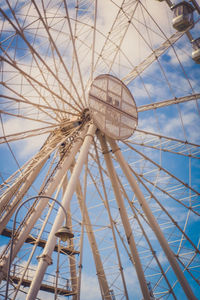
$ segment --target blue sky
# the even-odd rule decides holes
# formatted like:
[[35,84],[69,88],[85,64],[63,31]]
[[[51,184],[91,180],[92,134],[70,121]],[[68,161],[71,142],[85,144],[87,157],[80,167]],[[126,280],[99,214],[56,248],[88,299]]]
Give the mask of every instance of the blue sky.
[[[46,6],[46,16],[39,1],[37,4],[44,19],[48,24],[50,33],[59,51],[59,55],[54,45],[49,42],[49,36],[33,5],[28,1],[10,1],[20,25],[24,28],[25,37],[36,52],[32,53],[28,45],[4,18],[0,18],[2,47],[0,51],[1,55],[12,63],[2,62],[2,80],[8,85],[0,87],[3,95],[0,109],[7,113],[1,113],[1,136],[21,133],[28,130],[42,128],[51,124],[57,124],[64,118],[71,118],[73,114],[77,115],[78,104],[86,107],[82,93],[81,79],[86,92],[85,97],[87,103],[88,88],[92,79],[103,73],[108,73],[122,79],[175,32],[171,24],[172,14],[165,3],[147,0],[138,6],[128,1],[124,8],[124,13],[120,12],[117,19],[116,18],[120,4],[116,1],[98,1],[95,43],[93,34],[94,18],[94,1],[80,1],[77,17],[74,1],[67,1],[69,13],[78,60],[73,55],[73,45],[62,1],[50,1]],[[168,174],[120,142],[120,147],[126,159],[136,173],[143,176],[143,181],[166,209],[180,225],[194,242],[198,244],[198,232],[199,218],[172,198],[180,199],[184,204],[189,206],[191,200],[195,211],[199,212],[199,198],[182,184],[171,176],[172,175],[199,191],[200,159],[165,152],[166,149],[172,149],[173,142],[167,139],[149,135],[141,135],[136,132],[130,139],[130,144],[147,157],[159,164],[170,173]],[[128,87],[134,98],[137,107],[147,104],[200,93],[200,67],[191,60],[192,46],[185,35],[155,61],[139,76],[129,82]],[[198,100],[138,113],[138,129],[185,141],[199,145],[200,137],[199,105]],[[88,180],[86,201],[105,267],[107,275],[117,294],[122,285],[116,278],[119,273],[113,239],[109,225],[109,219],[102,200],[104,198],[98,166],[89,155],[89,166],[92,176],[88,173]],[[6,179],[36,153],[42,146],[48,134],[42,135],[38,135],[24,139],[2,144],[0,150],[1,179]],[[139,227],[124,195],[124,200],[148,280],[152,280],[152,285],[157,295],[168,287],[163,279],[157,288],[158,277],[150,275],[159,271]],[[181,254],[185,265],[190,257],[184,258],[184,254],[193,248],[185,240],[180,242],[181,234],[171,223],[166,214],[162,211],[141,184],[139,184],[173,250],[177,252],[182,244]],[[81,300],[101,298],[96,277],[96,273],[88,241],[85,236],[84,240],[82,290]],[[142,299],[134,268],[120,239],[116,233],[130,299]],[[107,174],[103,171],[104,178],[112,215],[123,238],[125,237],[114,196]],[[149,227],[143,222],[144,227],[156,251],[165,271],[169,268],[166,259]],[[33,185],[25,197],[29,197],[37,193],[53,158],[53,153]],[[141,209],[117,163],[114,161],[116,169],[129,198],[134,204],[138,214]],[[75,229],[81,218],[75,195],[71,202]],[[19,26],[4,1],[2,8],[15,25]],[[176,283],[175,292],[179,298],[186,299],[179,285]],[[158,148],[158,150],[133,144],[136,140]],[[200,26],[199,22],[191,32],[194,38],[198,37]],[[13,97],[25,101],[31,101],[33,105],[17,102],[6,97]],[[34,255],[31,265],[36,267],[36,256],[43,250],[39,248]],[[55,214],[55,210],[48,221],[47,230],[51,228]],[[168,274],[170,282],[174,284],[176,280],[170,268]],[[47,212],[45,211],[36,225],[39,229]],[[67,112],[54,114],[50,108],[58,108]],[[194,280],[189,282],[198,295],[199,291]],[[195,257],[191,270],[196,277],[195,266],[198,262]],[[22,266],[29,257],[20,253]],[[80,227],[74,245],[79,248]],[[15,66],[14,61],[27,76],[23,76]],[[105,163],[99,150],[101,165],[105,168]],[[84,169],[80,180],[83,187],[84,179]],[[19,218],[23,219],[26,209],[23,209]],[[101,196],[93,183],[95,178]],[[48,272],[53,273],[55,262]],[[90,70],[94,59],[94,73]],[[127,21],[132,18],[131,24],[127,28]],[[179,150],[177,141],[175,147],[175,152]],[[2,248],[7,239],[2,238]],[[199,147],[194,146],[197,152],[199,158]],[[161,190],[166,190],[170,195],[164,194]],[[96,153],[91,146],[91,155]],[[120,51],[116,50],[116,45],[120,45]],[[29,251],[26,244],[23,251]],[[194,16],[196,21],[198,16],[196,12]],[[71,74],[72,82],[66,70]],[[60,272],[66,275],[62,267]],[[41,108],[50,105],[49,109]],[[135,7],[135,15],[131,16]],[[68,259],[62,257],[64,263]],[[57,160],[51,165],[54,167]],[[60,192],[59,199],[63,198]]]

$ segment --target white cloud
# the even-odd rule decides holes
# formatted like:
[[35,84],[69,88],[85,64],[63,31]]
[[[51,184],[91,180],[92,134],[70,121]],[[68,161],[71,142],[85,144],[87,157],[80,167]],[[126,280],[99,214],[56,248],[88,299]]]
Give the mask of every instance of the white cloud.
[[[146,17],[144,21],[141,7],[136,10],[135,18],[141,22],[134,21],[142,36],[140,36],[131,24],[121,47],[130,62],[122,54],[118,55],[113,65],[112,71],[120,77],[132,70],[133,66],[138,64],[146,57],[157,47],[165,40],[157,25],[143,12]],[[160,59],[164,72],[170,83],[170,89],[163,75],[157,62],[151,65],[143,75],[145,86],[153,100],[159,101],[172,98],[171,86],[175,95],[191,94],[191,88],[182,73],[178,75],[178,62],[172,50],[167,52],[169,61],[165,62]],[[32,44],[45,60],[46,63],[61,81],[67,89],[75,95],[68,77],[55,51],[49,41],[46,31],[37,17],[33,4],[29,6],[23,6],[19,15],[20,21],[29,12],[25,22],[25,26],[34,21],[25,31]],[[80,80],[73,54],[73,49],[66,18],[59,22],[61,16],[66,16],[63,7],[58,8],[59,1],[50,1],[51,6],[47,11],[48,24],[53,38],[56,42],[63,59],[75,83],[77,89],[81,96]],[[75,42],[84,84],[85,86],[90,74],[92,57],[93,33],[93,17],[94,11],[91,7],[91,15],[80,14],[77,25]],[[4,79],[14,90],[35,103],[46,105],[45,100],[52,106],[57,106],[53,99],[56,99],[60,108],[68,110],[68,107],[63,105],[59,99],[53,97],[49,91],[37,86],[39,93],[25,80],[21,74],[13,72],[13,68],[8,65],[4,64]],[[155,132],[158,130],[157,120],[160,126],[162,134],[174,137],[184,138],[180,117],[176,105],[173,105],[173,114],[167,111],[157,109],[156,118],[152,111],[145,119],[142,115],[139,121],[140,128]],[[62,87],[58,85],[55,78],[38,59],[39,64],[42,70],[41,74],[28,48],[22,44],[24,48],[23,56],[19,50],[17,58],[20,68],[45,85],[47,80],[49,86],[56,94],[60,95],[67,101],[71,101]],[[102,34],[97,33],[95,48],[96,52],[94,56],[96,60],[104,42],[116,15],[118,8],[111,1],[101,0],[98,4],[98,14],[97,27]],[[149,12],[154,18],[157,23],[164,31],[167,36],[171,36],[174,31],[171,24],[172,14],[166,5],[165,1],[161,3],[157,1],[145,0]],[[190,102],[180,106],[186,133],[188,140],[195,142],[199,140],[199,119]],[[81,300],[97,300],[101,298],[97,278],[89,274],[83,273],[81,292]],[[190,43],[184,45],[184,50],[181,49],[186,39],[182,39],[178,46],[177,53],[184,66],[188,68],[187,73],[190,77],[192,86],[198,88],[199,84],[198,71],[191,69],[193,65],[190,55]],[[40,148],[45,138],[43,135],[14,143],[14,150],[19,158],[30,155]],[[4,126],[7,134],[38,128],[38,123],[32,121],[17,119],[5,119]],[[132,265],[124,269],[130,299],[142,299],[136,274],[134,269]],[[137,100],[137,105],[150,102],[144,87],[135,83],[131,89],[133,95]],[[22,112],[28,116],[36,116],[38,112],[37,108],[28,109],[27,105],[15,105],[3,107],[9,111]],[[101,62],[94,74],[108,71],[108,66]],[[70,1],[69,12],[71,18],[75,18],[75,12],[70,6],[76,2]],[[154,242],[155,238],[150,229],[144,228]],[[113,57],[114,52],[105,59],[109,64]],[[16,52],[12,49],[7,52],[14,58]],[[63,115],[60,115],[51,121],[57,123]],[[46,120],[49,119],[44,113],[38,118]],[[165,256],[158,254],[161,261],[165,264]],[[5,95],[15,95],[9,91],[4,89]],[[40,292],[40,298],[47,298],[45,293]],[[4,27],[10,30],[10,26],[7,21]],[[72,28],[75,33],[75,25],[72,20]],[[39,37],[34,41],[36,31]],[[145,44],[144,38],[149,43],[150,47]],[[150,26],[151,30],[147,29],[144,25]],[[120,6],[122,1],[115,1]],[[124,18],[124,24],[129,20]],[[56,12],[56,18],[52,18]],[[119,43],[121,39],[115,39]],[[174,210],[169,211],[174,214]]]
[[[23,158],[28,157],[32,154],[33,155],[37,149],[38,151],[41,146],[42,146],[46,139],[48,134],[43,134],[45,135],[37,135],[33,137],[26,139],[21,139],[20,141],[16,141],[13,145],[11,142],[11,147],[14,148],[20,159]],[[4,122],[4,130],[6,135],[10,135],[16,133],[21,133],[27,130],[30,130],[40,128],[37,123],[32,121],[21,119],[13,118],[15,119],[8,119],[8,120]],[[1,136],[2,134],[2,127],[1,129]]]
[[124,269],[124,273],[126,282],[128,288],[130,300],[131,299],[133,300],[142,299],[142,296],[138,279],[136,273],[135,269],[132,264],[131,266],[128,267]]
[[[185,137],[189,142],[198,143],[199,141],[199,129],[200,123],[198,114],[194,110],[189,112],[187,110],[183,105],[180,110],[181,115],[180,116],[178,109],[177,112],[170,116],[170,114],[164,114],[162,110],[156,114],[158,119],[152,116],[144,117],[139,118],[139,128],[149,131],[156,132],[158,131],[157,122],[158,121],[161,135],[162,134],[170,137],[174,137],[185,140]],[[181,118],[183,122],[184,126],[182,128]],[[186,135],[184,135],[184,130]],[[188,105],[190,104],[185,104]]]
[[92,276],[85,273],[84,272],[82,276],[81,289],[81,300],[100,300],[101,298],[100,289],[99,291],[99,286],[98,282],[97,277]]

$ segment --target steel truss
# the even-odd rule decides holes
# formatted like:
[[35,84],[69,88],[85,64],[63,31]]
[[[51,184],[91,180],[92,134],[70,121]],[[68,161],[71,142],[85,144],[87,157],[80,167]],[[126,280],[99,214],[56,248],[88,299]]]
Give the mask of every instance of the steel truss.
[[[35,1],[16,1],[4,0],[0,11],[0,36],[1,100],[0,115],[1,135],[0,140],[2,163],[0,194],[0,232],[2,236],[0,247],[0,295],[4,296],[6,292],[5,281],[9,277],[8,291],[9,299],[45,299],[51,294],[54,299],[118,299],[197,299],[200,292],[199,281],[199,242],[198,231],[200,210],[197,172],[199,168],[200,148],[199,131],[199,72],[187,53],[185,37],[192,35],[189,31],[175,32],[170,24],[171,12],[165,2],[128,0],[114,1],[83,0]],[[115,116],[110,116],[108,102],[114,113],[120,112],[120,130],[133,129],[133,135],[123,140],[114,140],[102,129],[98,129],[89,101],[89,92],[92,82],[100,75],[105,75],[107,79],[111,75],[128,88],[136,105],[128,105],[129,109],[135,109],[135,128],[121,120],[129,113],[120,101],[129,104],[122,91],[112,90],[108,79],[105,100],[101,95],[105,92],[103,84],[98,90],[96,112],[102,112],[105,124],[112,129],[117,126]],[[48,197],[59,200],[67,212],[67,226],[74,237],[65,242],[58,240],[55,234],[64,223],[64,213]],[[12,239],[13,218],[20,204],[31,196],[35,196],[34,200],[21,207],[17,221],[17,228]],[[198,8],[194,12],[194,24],[199,25]],[[198,34],[195,25],[192,34]],[[10,252],[11,244],[13,249],[11,258]],[[9,259],[12,267],[9,271]]]

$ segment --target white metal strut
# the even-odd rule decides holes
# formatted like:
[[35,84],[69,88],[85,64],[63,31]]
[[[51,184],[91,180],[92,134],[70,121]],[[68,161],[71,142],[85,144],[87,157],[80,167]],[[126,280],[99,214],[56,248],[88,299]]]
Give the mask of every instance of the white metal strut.
[[118,146],[114,140],[109,139],[109,142],[111,146],[112,150],[116,157],[124,173],[125,174],[134,193],[140,203],[143,210],[148,220],[150,225],[156,236],[167,258],[183,289],[188,299],[193,300],[197,300],[179,265],[174,254],[171,249],[162,232],[153,214],[150,209],[148,204],[145,199],[145,198],[132,174],[130,169],[121,152]]
[[[39,258],[39,261],[35,276],[32,282],[27,296],[27,300],[31,300],[35,299],[40,288],[46,269],[51,263],[51,256],[56,244],[57,236],[56,238],[55,233],[59,230],[62,225],[65,218],[63,211],[60,208],[55,220],[50,233],[46,244],[42,254]],[[68,213],[69,210],[70,202],[75,191],[78,178],[79,178],[83,165],[87,156],[92,139],[96,130],[95,125],[91,124],[86,135],[82,146],[80,152],[78,159],[63,196],[62,204],[65,209]],[[66,172],[66,168],[64,171]]]
[[124,203],[121,193],[119,185],[115,171],[106,142],[105,137],[104,137],[100,134],[99,133],[99,138],[104,156],[109,175],[112,185],[116,200],[118,205],[119,211],[126,235],[127,241],[129,245],[131,253],[132,256],[135,264],[136,271],[140,285],[143,296],[145,300],[150,300],[150,296],[143,270],[139,255],[137,249],[128,217]]

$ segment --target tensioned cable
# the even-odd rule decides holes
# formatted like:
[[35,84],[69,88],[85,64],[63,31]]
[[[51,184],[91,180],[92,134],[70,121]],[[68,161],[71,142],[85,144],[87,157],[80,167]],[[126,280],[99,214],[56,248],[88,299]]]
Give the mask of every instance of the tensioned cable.
[[[144,237],[155,260],[161,272],[161,273],[165,280],[170,290],[170,291],[173,295],[174,299],[177,299],[170,284],[169,280],[168,280],[165,272],[162,266],[157,254],[152,245],[150,241],[150,239],[145,231],[145,230],[142,224],[139,219],[137,211],[136,212],[135,207],[133,204],[130,200],[126,192],[126,191],[123,186],[120,179],[118,177],[119,183],[120,181],[121,188],[125,197],[127,200],[131,208],[135,218],[142,232],[142,234]],[[149,226],[150,226],[148,222],[146,222]]]
[[81,84],[82,92],[85,104],[86,106],[86,100],[85,91],[83,83],[83,78],[81,72],[80,65],[78,57],[76,48],[74,38],[72,31],[72,28],[69,16],[68,7],[66,0],[64,0],[64,4],[67,20],[68,21],[68,25],[70,32],[71,40],[73,48],[75,59],[78,70],[78,72]]
[[21,132],[17,132],[13,134],[9,134],[1,136],[0,137],[0,144],[5,143],[9,141],[9,142],[16,141],[20,139],[25,139],[27,138],[36,136],[52,132],[52,129],[57,129],[55,128],[59,126],[52,125],[54,126],[49,126],[41,128],[34,129]]
[[[71,98],[79,108],[79,105],[72,95],[69,92],[65,87],[61,81],[55,75],[48,65],[45,62],[36,50],[37,49],[33,48],[26,38],[24,34],[23,35],[22,30],[20,27],[20,32],[18,29],[11,20],[5,13],[0,7],[0,10],[3,15],[8,21],[11,25],[22,38],[29,48],[32,53],[36,55],[43,64],[52,75],[55,79],[56,78],[59,83]],[[67,102],[54,92],[52,90],[51,93],[52,93],[71,107],[75,110],[79,111],[77,109],[68,102]],[[69,77],[69,73],[64,64],[64,68],[68,75]],[[61,62],[63,61],[60,54],[58,52],[59,59],[60,57]],[[38,84],[41,85],[46,89],[48,90],[47,87],[46,87],[40,83]],[[57,50],[57,48],[54,42],[54,46]],[[14,16],[15,18],[15,14],[13,12]]]
[[17,159],[15,155],[6,139],[6,135],[5,133],[4,126],[1,114],[0,112],[0,117],[2,130],[4,137],[6,141],[6,143],[12,156],[13,157],[15,162],[17,166],[19,171],[21,172],[21,168]]
[[[147,186],[141,179],[139,175],[132,169],[131,170],[136,177],[139,182],[140,182],[150,195],[160,207],[161,209],[168,217],[176,227],[182,234],[185,238],[191,245],[195,250],[196,252],[200,253],[200,252],[195,245],[178,224],[175,220],[169,213],[167,210],[160,202],[157,198],[150,190]],[[190,209],[188,209],[188,214],[190,211]],[[179,249],[178,253],[180,251]],[[185,230],[185,227],[184,228]]]
[[[4,58],[6,57],[1,57],[3,61],[4,61],[10,65],[20,73],[21,75],[25,77],[25,78],[33,88],[39,95],[40,97],[40,93],[39,92],[33,84],[34,81],[38,86],[45,88],[48,92],[49,91],[59,98],[62,98],[54,92],[48,89],[48,87],[41,83],[41,82],[34,78],[30,75],[22,70],[17,64],[14,64],[14,62],[12,60],[10,61],[6,59]],[[46,111],[44,111],[41,109],[43,113],[48,115],[51,119],[53,119],[57,121],[57,119],[51,115]],[[4,86],[9,89],[12,90],[6,83],[3,83]],[[14,91],[14,93],[23,98],[24,97],[16,92],[18,91]],[[38,108],[39,110],[40,108],[39,106],[35,104]],[[7,53],[6,55],[8,55]]]
[[[32,4],[33,3],[36,10],[39,16],[41,21],[43,24],[49,38],[49,39],[53,46],[61,62],[68,77],[70,81],[71,82],[75,92],[81,104],[82,102],[82,101],[80,97],[74,82],[73,82],[69,72],[57,47],[51,35],[49,30],[46,25],[44,21],[36,3],[35,0],[32,0]],[[72,95],[70,95],[72,98],[74,102],[77,106],[81,108],[79,104],[74,98]],[[62,83],[62,87],[66,90],[63,84]],[[69,91],[66,92],[69,94]]]
[[[172,48],[174,52],[176,57],[177,57],[179,64],[180,65],[185,76],[194,94],[194,91],[191,84],[189,79],[179,58],[177,54],[173,45],[171,45]],[[170,90],[174,96],[175,98],[175,95],[172,87],[168,79],[167,78],[166,74],[158,58],[157,59],[157,60],[159,64],[161,70],[164,76]],[[178,104],[178,112],[180,117],[181,123],[181,124],[185,138],[186,142],[187,141],[187,137],[185,127],[183,121],[182,113],[180,109],[180,107]],[[165,37],[167,38],[165,34],[157,23],[151,15],[147,10],[142,3],[141,4],[144,9],[145,10],[156,25]],[[196,102],[197,110],[200,114],[200,109],[198,107],[197,100]]]
[[[118,260],[119,267],[120,273],[121,276],[124,289],[124,292],[127,299],[128,299],[128,293],[126,284],[124,274],[122,265],[119,251],[117,242],[115,233],[113,224],[114,222],[114,220],[112,218],[111,212],[110,210],[109,203],[108,199],[105,185],[103,177],[103,175],[101,167],[100,160],[97,148],[95,141],[94,142],[94,146],[97,160],[99,172],[100,174],[101,184],[103,188],[104,196],[106,204],[110,222],[111,230],[112,228],[112,233],[114,241],[116,252]],[[103,202],[103,200],[102,196],[100,196],[102,200]],[[100,193],[99,190],[98,193]]]
[[[188,76],[187,75],[185,70],[174,48],[173,43],[171,46],[176,56],[179,63],[186,78],[188,82],[193,93],[195,93],[195,92],[190,81]],[[162,33],[167,40],[167,37],[160,27],[159,25],[149,13],[145,7],[140,0],[139,0],[141,5],[142,5],[144,9],[148,14],[153,21]],[[199,112],[200,115],[200,109],[199,109],[197,101],[196,100],[197,109]],[[200,18],[196,21],[197,24],[198,22],[200,19]]]
[[146,159],[154,165],[159,168],[167,174],[172,178],[176,180],[181,184],[188,189],[189,189],[195,193],[195,194],[199,196],[200,194],[200,193],[193,188],[189,186],[170,172],[166,169],[162,167],[162,166],[158,164],[154,161],[132,146],[127,143],[128,142],[123,141],[123,143],[140,155]]

